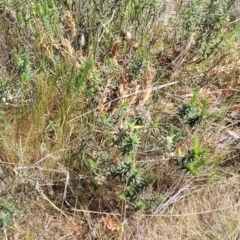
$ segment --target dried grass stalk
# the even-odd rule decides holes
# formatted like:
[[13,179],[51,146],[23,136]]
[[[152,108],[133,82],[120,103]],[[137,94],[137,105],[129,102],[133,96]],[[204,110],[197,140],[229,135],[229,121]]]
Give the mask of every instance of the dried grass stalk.
[[48,56],[48,57],[52,55],[51,49],[49,45],[46,41],[43,41],[40,46],[41,51],[47,56]]
[[145,90],[146,88],[146,92],[143,94],[143,98],[140,103],[140,106],[142,106],[147,103],[151,95],[152,89],[151,91],[151,86],[153,79],[154,81],[155,74],[155,70],[152,68],[148,66],[146,72],[146,81],[144,85],[145,85],[144,88]]
[[67,30],[71,36],[71,37],[75,37],[76,35],[76,27],[74,19],[72,13],[68,11],[66,11],[64,15],[65,25],[67,29]]
[[64,38],[62,38],[61,41],[61,43],[60,43],[63,53],[67,53],[71,58],[74,56],[74,50],[70,43],[68,39]]
[[112,49],[109,56],[111,57],[109,58],[115,58],[117,56],[122,45],[122,41],[120,40],[118,40],[114,42]]

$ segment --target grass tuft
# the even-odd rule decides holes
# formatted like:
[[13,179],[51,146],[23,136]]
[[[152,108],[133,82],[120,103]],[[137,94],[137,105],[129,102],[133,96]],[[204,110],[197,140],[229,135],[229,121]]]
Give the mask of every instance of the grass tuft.
[[4,0],[0,4],[0,200],[0,230],[4,239],[206,239],[239,239],[240,228],[238,193],[239,179],[239,105],[239,47],[238,2],[233,0],[216,1],[210,0],[167,1],[151,0],[147,1],[111,0],[68,1],[44,0],[33,2],[28,1]]

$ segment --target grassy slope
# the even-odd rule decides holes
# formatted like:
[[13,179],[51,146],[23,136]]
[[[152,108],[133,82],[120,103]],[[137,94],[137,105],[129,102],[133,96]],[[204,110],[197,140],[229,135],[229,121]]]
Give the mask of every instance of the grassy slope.
[[[39,1],[33,2],[8,0],[0,4],[0,101],[0,225],[4,239],[238,239],[240,235],[239,199],[239,96],[239,28],[233,14],[229,12],[224,1],[211,5],[211,1],[201,2],[197,1],[179,2],[171,13],[173,18],[166,24],[166,9],[172,8],[155,1],[87,1]],[[182,111],[186,121],[180,120],[176,115],[185,102],[190,104],[190,113]],[[200,123],[190,127],[187,121],[195,122],[196,116],[200,117]],[[152,183],[146,188],[140,188],[149,181],[153,175]],[[194,92],[199,91],[194,102]],[[135,213],[134,208],[143,209]],[[200,162],[206,158],[207,162]]]

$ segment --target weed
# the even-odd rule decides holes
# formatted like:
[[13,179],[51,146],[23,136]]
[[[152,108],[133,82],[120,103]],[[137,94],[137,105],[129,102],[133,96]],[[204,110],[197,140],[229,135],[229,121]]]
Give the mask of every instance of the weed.
[[189,102],[183,104],[179,109],[177,115],[178,117],[190,126],[193,127],[196,125],[201,124],[203,121],[213,117],[214,115],[215,114],[207,115],[208,102],[205,99],[202,108],[201,110],[199,106],[197,103],[197,99],[199,92],[200,88],[196,88],[198,89],[195,89],[194,94],[192,98]]
[[[30,1],[2,0],[0,7],[0,165],[16,174],[10,185],[15,191],[9,191],[0,205],[0,223],[6,238],[40,238],[53,239],[81,237],[88,239],[145,239],[149,238],[174,239],[180,236],[184,239],[203,239],[210,235],[213,239],[238,238],[240,218],[233,213],[240,211],[237,203],[239,160],[227,159],[239,147],[233,137],[238,135],[239,83],[239,30],[236,11],[237,1],[192,0],[174,1],[115,0],[63,1],[49,0]],[[39,189],[40,197],[24,201],[32,189],[20,190],[17,184],[27,178]],[[24,210],[27,216],[24,223],[15,219],[18,205]],[[22,201],[14,194],[21,191]],[[33,216],[37,210],[40,216]],[[223,233],[219,229],[230,230]],[[114,217],[100,216],[108,214]]]
[[7,199],[3,198],[0,205],[0,210],[1,208],[0,215],[0,228],[2,228],[5,232],[10,225],[13,218],[19,215],[20,212],[10,203]]
[[125,190],[124,190],[123,194],[120,195],[120,199],[126,201],[130,206],[132,208],[136,211],[142,211],[148,208],[147,207],[145,200],[140,200],[139,195],[150,186],[153,182],[154,175],[151,171],[145,179],[140,176],[141,170],[140,168],[137,168],[131,160],[127,160],[125,161],[120,163],[112,166],[109,170],[106,171],[106,175],[115,178],[119,177],[120,181],[125,180],[126,184]]
[[199,139],[196,135],[193,140],[193,144],[191,149],[185,154],[182,156],[172,158],[170,161],[174,162],[176,165],[180,165],[180,168],[186,170],[186,172],[190,172],[192,174],[196,176],[198,175],[198,169],[201,167],[205,166],[207,163],[208,158],[206,156],[207,152],[208,154],[208,149],[206,148],[201,148],[199,144]]
[[30,62],[29,53],[26,47],[25,46],[19,54],[15,54],[14,58],[14,62],[16,71],[20,76],[21,77],[21,81],[24,83],[30,80],[31,78],[31,71],[32,73]]

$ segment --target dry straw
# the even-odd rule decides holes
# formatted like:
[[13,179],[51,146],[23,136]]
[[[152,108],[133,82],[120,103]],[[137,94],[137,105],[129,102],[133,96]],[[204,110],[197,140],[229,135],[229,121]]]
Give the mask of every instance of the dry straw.
[[148,66],[146,72],[146,77],[144,89],[146,89],[146,92],[144,92],[143,97],[140,103],[141,106],[147,103],[151,95],[152,90],[151,86],[153,79],[154,81],[155,75],[155,70],[151,67]]
[[[165,84],[154,87],[151,87],[148,89],[136,91],[136,92],[125,95],[117,98],[105,103],[104,105],[103,103],[104,106],[113,102],[126,98],[133,96],[137,94],[146,93],[148,91],[157,91],[161,89],[175,84],[179,82],[176,81],[174,82],[172,82]],[[77,120],[84,116],[89,114],[99,109],[97,108],[99,107],[95,108],[82,114],[82,115],[76,117],[68,121],[67,123],[69,123]]]
[[115,58],[117,56],[122,45],[122,41],[120,40],[118,40],[114,42],[112,49],[109,56],[111,57],[109,58]]
[[64,15],[65,25],[67,29],[67,30],[71,36],[71,37],[75,37],[76,35],[76,27],[74,19],[72,13],[68,11],[66,11]]
[[43,41],[40,46],[41,49],[44,54],[49,57],[50,55],[51,57],[52,51],[51,53],[51,49],[49,45],[46,41]]

